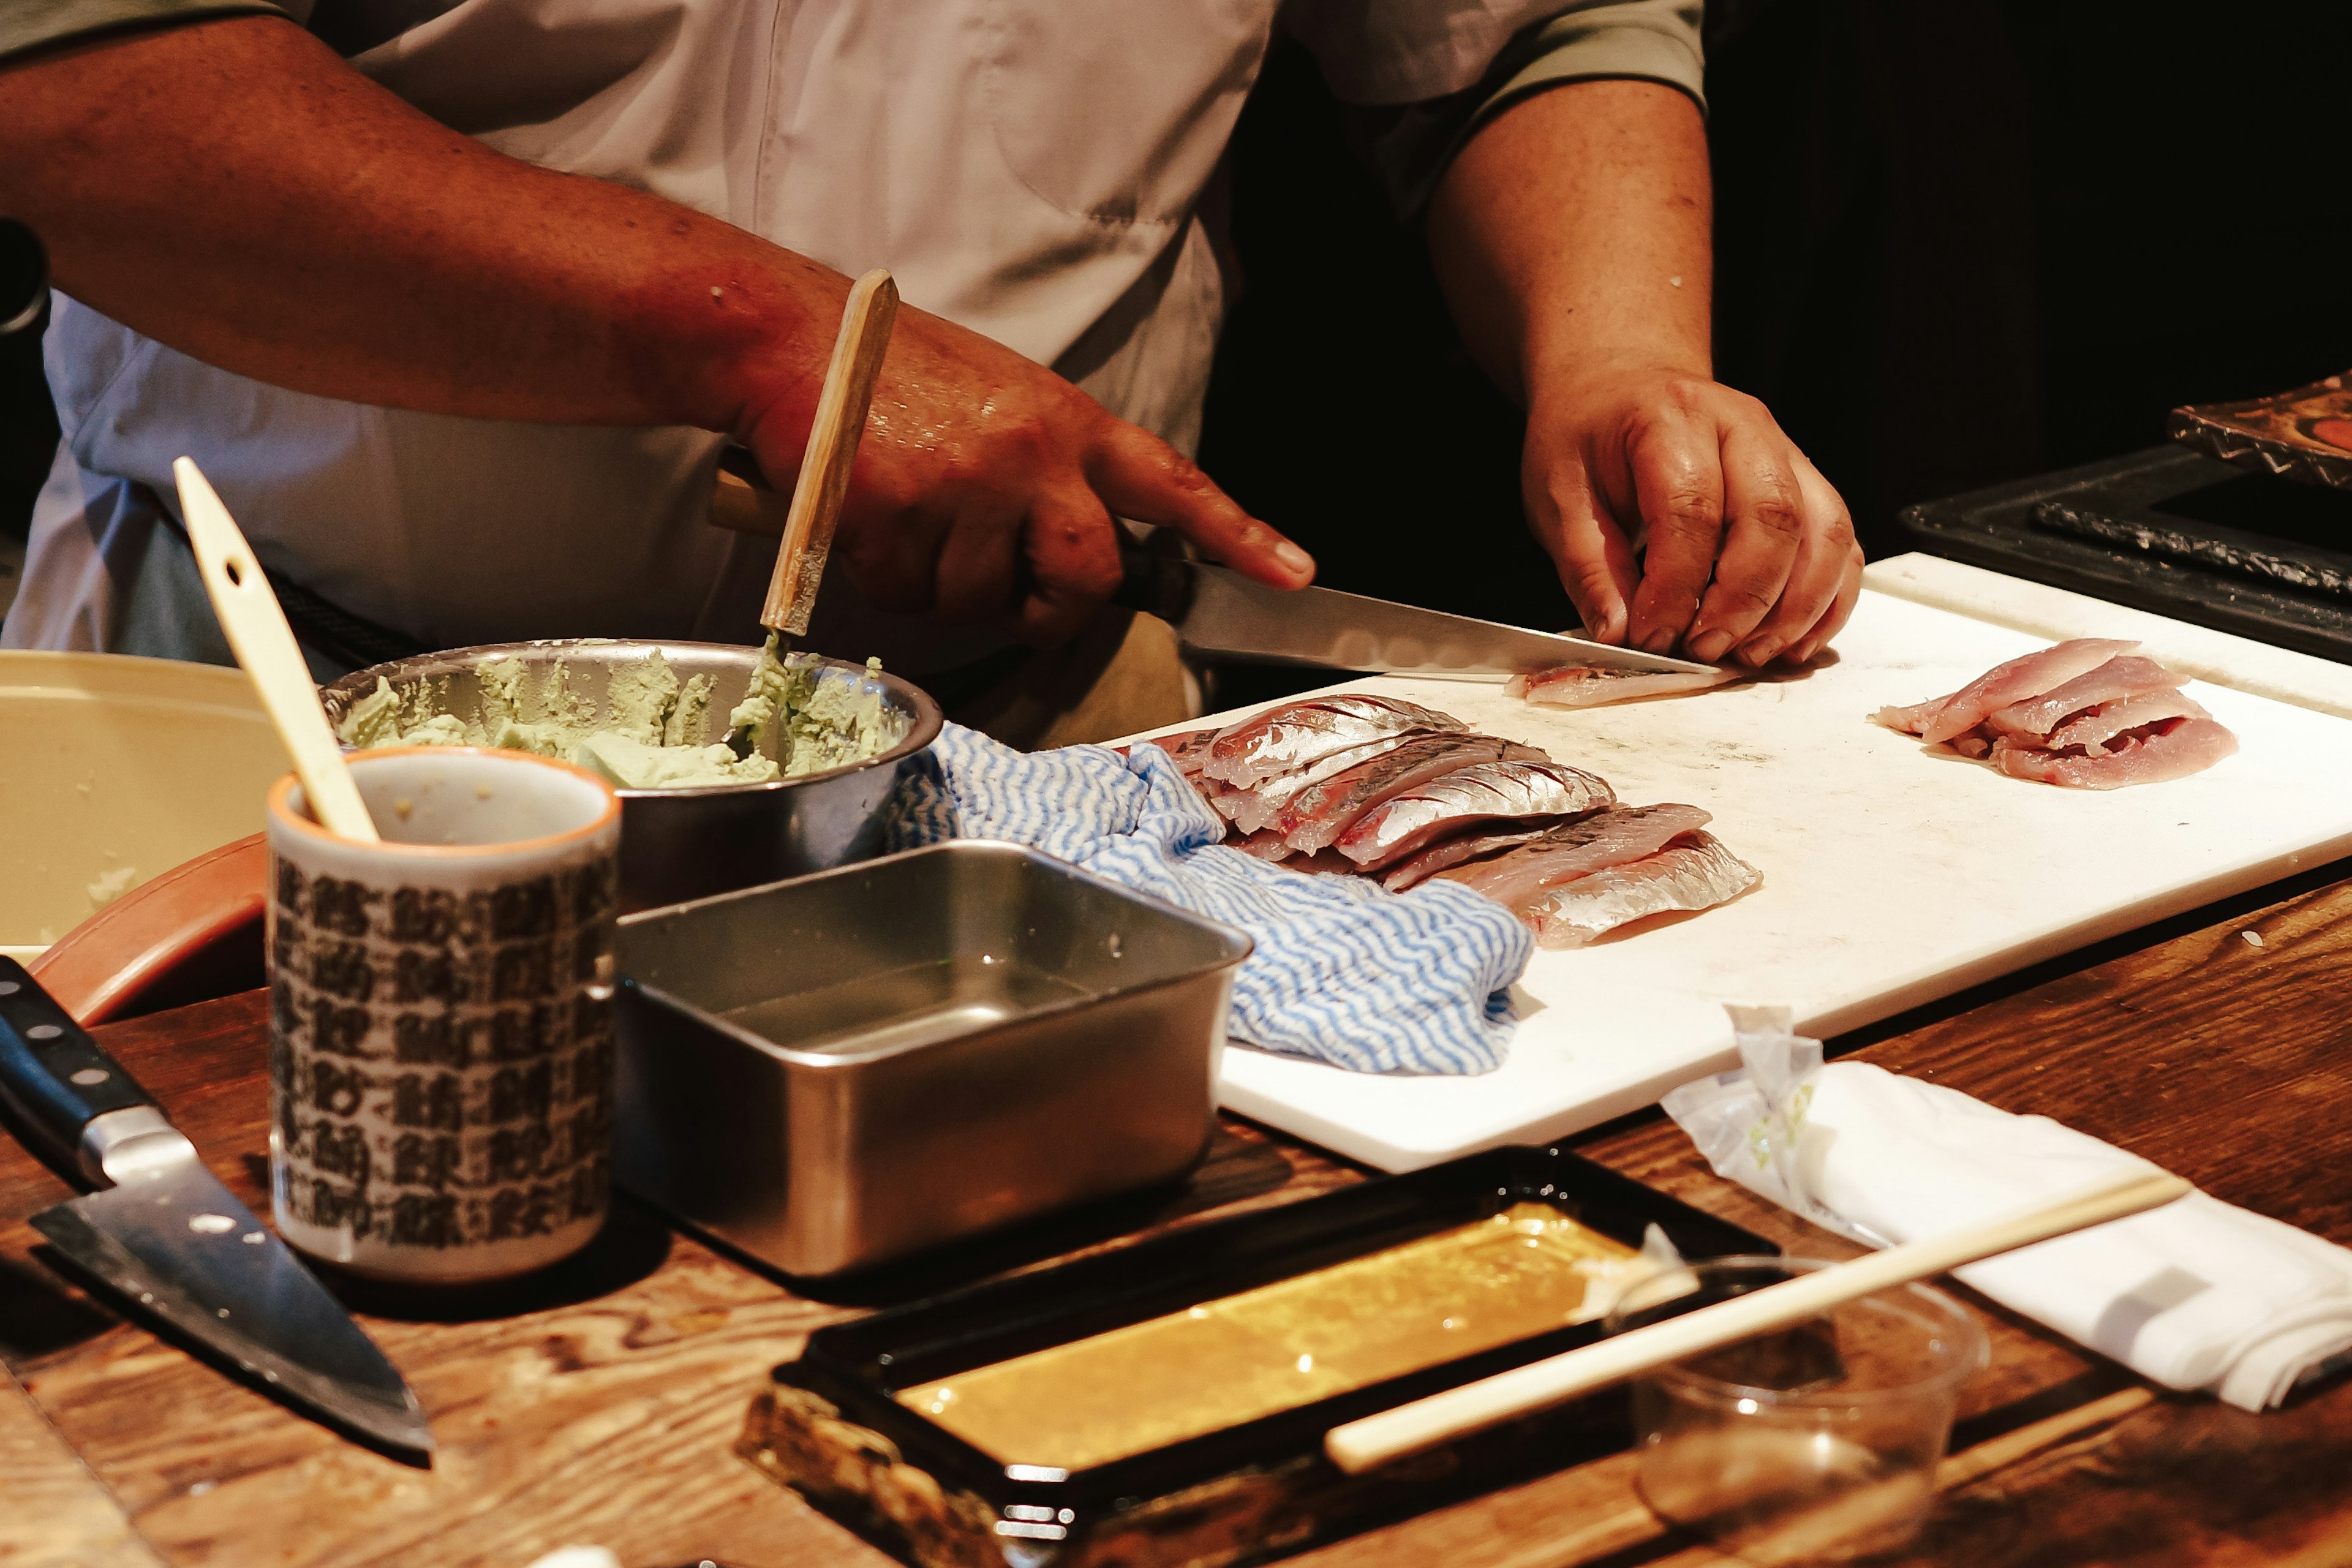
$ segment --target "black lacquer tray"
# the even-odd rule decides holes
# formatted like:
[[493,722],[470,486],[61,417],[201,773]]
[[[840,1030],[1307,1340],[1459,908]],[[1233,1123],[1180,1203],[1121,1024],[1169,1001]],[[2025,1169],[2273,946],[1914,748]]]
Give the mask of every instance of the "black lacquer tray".
[[756,1401],[739,1449],[756,1464],[908,1560],[930,1568],[1003,1563],[1029,1568],[1187,1563],[1198,1568],[1244,1562],[1575,1461],[1624,1442],[1623,1397],[1590,1399],[1357,1479],[1344,1476],[1321,1457],[1322,1437],[1331,1426],[1591,1342],[1599,1325],[1576,1324],[1089,1469],[1068,1471],[998,1462],[894,1398],[892,1394],[1435,1235],[1526,1202],[1549,1205],[1592,1229],[1636,1247],[1655,1223],[1686,1258],[1778,1251],[1763,1239],[1556,1147],[1496,1150],[971,1288],[819,1331]]

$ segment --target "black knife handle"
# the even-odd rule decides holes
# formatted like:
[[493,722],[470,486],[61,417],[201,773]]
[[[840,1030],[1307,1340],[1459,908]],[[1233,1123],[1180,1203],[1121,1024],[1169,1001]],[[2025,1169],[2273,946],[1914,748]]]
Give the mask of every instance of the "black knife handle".
[[1193,563],[1181,558],[1157,554],[1128,534],[1123,525],[1114,524],[1119,533],[1119,552],[1123,575],[1119,588],[1112,595],[1112,602],[1122,607],[1151,614],[1180,626],[1189,606],[1194,584]]
[[116,1060],[107,1054],[16,961],[0,956],[0,1097],[13,1110],[26,1136],[39,1142],[39,1150],[68,1170],[79,1169],[81,1135],[93,1120],[110,1112],[157,1103]]

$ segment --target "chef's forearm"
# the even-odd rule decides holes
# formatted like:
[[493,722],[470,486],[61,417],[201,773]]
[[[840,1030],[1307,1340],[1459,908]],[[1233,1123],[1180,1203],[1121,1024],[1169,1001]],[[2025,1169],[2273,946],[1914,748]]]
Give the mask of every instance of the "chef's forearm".
[[1524,403],[1532,384],[1639,366],[1710,377],[1710,182],[1703,122],[1695,104],[1679,90],[1651,81],[1605,79],[1570,83],[1543,90],[1503,110],[1470,138],[1437,187],[1428,212],[1429,240],[1439,279],[1474,356],[1508,394]]
[[779,399],[797,400],[822,373],[847,285],[840,275],[718,221],[624,186],[537,169],[433,121],[365,79],[291,22],[257,16],[205,23],[40,55],[0,68],[0,211],[31,223],[47,243],[60,289],[173,347],[227,369],[311,394],[444,413],[547,422],[688,425],[734,429]]

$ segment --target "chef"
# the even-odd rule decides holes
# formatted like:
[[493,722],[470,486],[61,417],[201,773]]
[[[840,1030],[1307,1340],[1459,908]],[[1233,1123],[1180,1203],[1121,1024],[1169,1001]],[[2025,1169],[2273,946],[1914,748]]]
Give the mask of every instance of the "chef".
[[711,526],[716,466],[730,438],[783,490],[798,466],[850,274],[887,265],[904,292],[811,645],[884,660],[1022,744],[1089,739],[1183,716],[1190,698],[1166,627],[1103,606],[1118,576],[1114,518],[1160,530],[1271,584],[1305,584],[1312,561],[1230,500],[1190,461],[1226,288],[1200,205],[1276,26],[1304,40],[1341,99],[1364,108],[1373,153],[1402,211],[1424,219],[1440,276],[1473,352],[1529,413],[1523,471],[1528,517],[1594,636],[1755,665],[1811,658],[1851,612],[1861,561],[1843,503],[1759,404],[1709,376],[1709,212],[1695,0],[54,0],[0,17],[0,210],[30,221],[50,245],[59,289],[46,357],[64,437],[37,507],[25,582],[0,642],[226,660],[174,512],[170,461],[196,456],[277,577],[321,671],[390,651],[564,635],[753,639],[773,541]]

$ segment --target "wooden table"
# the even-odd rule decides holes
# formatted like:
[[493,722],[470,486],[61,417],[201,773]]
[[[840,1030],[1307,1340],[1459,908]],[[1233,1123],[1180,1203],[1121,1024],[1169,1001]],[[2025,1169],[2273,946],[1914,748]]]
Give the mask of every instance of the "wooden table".
[[[342,1441],[118,1320],[46,1270],[25,1218],[68,1189],[12,1143],[0,1140],[0,1351],[37,1406],[0,1384],[0,1564],[502,1568],[565,1544],[604,1544],[631,1568],[714,1561],[739,1568],[881,1568],[891,1560],[752,1471],[729,1451],[751,1391],[812,1330],[889,1299],[1135,1233],[1307,1196],[1366,1174],[1266,1131],[1229,1121],[1204,1168],[1177,1198],[974,1252],[842,1300],[804,1298],[624,1205],[600,1245],[524,1295],[430,1314],[381,1300],[362,1319],[433,1414],[441,1450],[431,1470],[408,1468]],[[2345,865],[2291,888],[2234,901],[1832,1046],[2015,1110],[2048,1113],[2159,1162],[2228,1200],[2352,1242],[2352,881]],[[1969,1386],[1937,1508],[1915,1559],[1979,1568],[2068,1563],[2352,1565],[2352,1378],[2336,1377],[2263,1416],[2153,1391],[2124,1370],[1979,1302],[1993,1331],[1993,1364]],[[1622,1453],[1315,1550],[1294,1561],[1318,1568],[1620,1568],[1724,1561],[1661,1531],[1631,1490],[1631,1457]],[[256,993],[100,1031],[248,1204],[265,1207],[264,1014]],[[1677,1131],[1651,1113],[1577,1139],[1587,1154],[1807,1254],[1843,1257],[1853,1249],[1711,1175]]]

